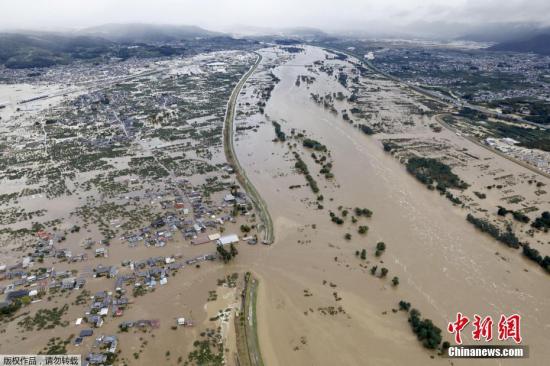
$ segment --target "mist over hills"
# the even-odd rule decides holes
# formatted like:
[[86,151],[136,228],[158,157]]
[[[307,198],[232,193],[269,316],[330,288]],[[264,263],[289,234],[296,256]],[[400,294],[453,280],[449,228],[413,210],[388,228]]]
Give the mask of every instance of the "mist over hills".
[[125,43],[140,43],[163,42],[169,42],[221,36],[225,34],[207,30],[197,26],[183,25],[161,25],[138,23],[122,24],[113,23],[82,29],[78,33],[83,35],[101,37],[111,41]]
[[51,33],[33,33],[29,34],[11,33],[2,33],[0,36],[0,62],[9,68],[46,67],[58,64],[68,63],[70,59],[90,59],[98,57],[110,50],[113,45],[110,41],[100,38],[85,36],[73,36]]
[[47,67],[59,64],[66,64],[76,60],[100,61],[105,58],[156,57],[179,55],[187,55],[216,50],[248,48],[258,42],[254,40],[233,38],[223,33],[209,31],[196,26],[167,26],[143,24],[110,24],[102,26],[84,29],[73,33],[65,33],[26,31],[0,33],[0,64],[13,69],[24,68]]
[[489,48],[489,50],[496,51],[522,52],[525,53],[536,53],[544,55],[550,55],[550,32],[547,34],[541,34],[524,39],[518,40],[509,41],[500,43]]

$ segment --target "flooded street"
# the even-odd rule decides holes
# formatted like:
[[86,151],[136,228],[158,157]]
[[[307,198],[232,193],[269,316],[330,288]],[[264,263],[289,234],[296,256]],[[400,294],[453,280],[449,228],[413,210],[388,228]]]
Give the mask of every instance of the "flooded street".
[[[265,108],[266,123],[260,122],[257,132],[239,136],[235,146],[238,157],[249,178],[267,203],[275,225],[275,243],[267,250],[245,259],[254,262],[251,266],[260,279],[258,306],[259,339],[264,362],[269,365],[324,365],[359,364],[386,365],[403,364],[424,365],[428,363],[451,364],[451,360],[436,356],[430,361],[431,353],[424,350],[411,330],[405,313],[397,310],[400,299],[407,301],[443,330],[443,340],[452,341],[451,335],[446,331],[447,323],[455,319],[456,313],[489,315],[498,320],[501,314],[519,313],[522,317],[523,344],[529,346],[530,358],[521,364],[540,365],[550,358],[550,350],[546,346],[550,337],[550,287],[547,275],[530,264],[523,258],[476,229],[465,220],[466,211],[451,204],[437,193],[428,190],[408,173],[403,165],[384,150],[376,137],[368,136],[312,100],[311,94],[348,93],[334,76],[313,73],[308,65],[325,59],[326,51],[306,46],[306,50],[271,71],[279,79]],[[334,178],[329,180],[318,174],[310,152],[292,142],[272,142],[275,136],[271,121],[277,121],[288,136],[292,128],[324,144],[332,157]],[[369,225],[368,235],[360,235],[349,220],[342,225],[332,223],[328,212],[338,212],[339,208],[367,207],[374,212],[372,218],[362,220]],[[295,172],[292,151],[298,151],[318,181],[320,192],[324,197],[322,210],[317,208],[316,196],[304,182],[304,177]],[[353,253],[366,248],[368,266],[388,267],[388,278],[374,277]],[[296,81],[302,74],[317,78],[314,83],[298,86]],[[387,248],[381,257],[374,256],[376,242],[384,242]],[[472,142],[453,136],[463,147],[478,151]],[[469,326],[462,334],[465,344],[473,344]],[[514,362],[483,360],[479,364],[510,364]],[[265,63],[271,62],[268,49],[261,51]],[[336,109],[348,109],[345,101],[336,101]],[[452,360],[452,364],[473,364],[472,360]],[[392,108],[381,99],[377,109]],[[399,277],[399,286],[393,287],[389,279]],[[327,307],[342,308],[332,314]],[[345,233],[352,233],[351,240],[344,239]],[[401,89],[394,84],[394,94]]]

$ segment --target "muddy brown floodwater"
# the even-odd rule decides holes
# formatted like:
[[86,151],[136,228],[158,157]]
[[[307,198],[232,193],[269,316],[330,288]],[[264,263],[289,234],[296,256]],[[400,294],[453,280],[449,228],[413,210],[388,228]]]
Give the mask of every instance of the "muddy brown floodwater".
[[[267,251],[243,253],[242,260],[252,262],[252,270],[259,276],[258,321],[261,351],[266,365],[371,365],[482,364],[516,364],[541,365],[550,359],[550,288],[548,275],[488,236],[482,234],[465,220],[466,212],[449,204],[445,198],[428,190],[407,173],[403,165],[383,150],[379,141],[362,133],[311,100],[310,93],[326,94],[345,90],[334,77],[318,73],[316,82],[307,86],[295,86],[298,75],[312,75],[305,66],[324,59],[326,52],[318,48],[309,47],[293,59],[272,69],[279,80],[265,108],[265,114],[279,122],[288,135],[291,129],[306,130],[306,134],[326,145],[334,162],[334,182],[313,174],[324,197],[324,209],[317,210],[314,195],[302,176],[293,171],[294,160],[286,144],[272,141],[275,135],[271,122],[261,124],[257,131],[240,137],[236,144],[237,155],[249,177],[267,203],[274,222],[276,242]],[[475,314],[490,315],[497,320],[501,314],[521,314],[523,342],[530,347],[530,358],[523,360],[448,360],[424,349],[411,331],[405,312],[391,312],[403,298],[443,330],[444,340],[453,341],[445,328],[459,311],[471,317]],[[329,210],[336,212],[339,205],[346,207],[366,207],[374,211],[373,218],[360,220],[370,227],[368,234],[362,237],[348,219],[344,225],[338,226],[330,221]],[[388,278],[373,277],[369,272],[373,265],[389,268]],[[310,155],[299,145],[297,150],[313,172],[319,171]],[[380,258],[374,257],[374,246],[383,240],[388,248]],[[356,257],[355,251],[367,248],[367,270]],[[464,344],[472,344],[470,328],[466,328]],[[326,309],[331,306],[342,309],[332,316]],[[392,287],[390,279],[399,276],[400,286]],[[343,239],[346,232],[352,233],[352,241]],[[303,185],[297,189],[288,189],[293,185]],[[464,139],[465,147],[472,145]]]

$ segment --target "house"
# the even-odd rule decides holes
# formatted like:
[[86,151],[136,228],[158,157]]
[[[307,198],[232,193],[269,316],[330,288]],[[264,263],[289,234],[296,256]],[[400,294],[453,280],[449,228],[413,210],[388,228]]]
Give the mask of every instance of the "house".
[[207,243],[211,241],[207,235],[200,235],[195,238],[191,240],[191,244],[194,245],[198,245]]
[[68,278],[64,278],[61,282],[61,288],[69,290],[74,288],[76,283],[76,278],[74,277],[70,277]]
[[151,226],[155,228],[160,228],[164,226],[165,224],[165,223],[164,219],[160,218],[152,222]]
[[107,352],[111,353],[115,353],[117,348],[118,342],[117,337],[113,336],[106,336],[102,338],[101,343],[103,346],[107,346],[108,347]]
[[22,289],[23,290],[18,290],[12,291],[7,293],[5,300],[8,302],[10,302],[14,300],[23,298],[24,297],[29,295],[29,291]]
[[95,249],[95,256],[98,257],[106,257],[107,255],[107,249],[103,247],[102,247]]
[[98,315],[91,315],[88,320],[90,324],[91,324],[95,327],[98,328],[102,326],[104,322],[102,317]]
[[100,265],[94,269],[94,273],[95,277],[101,277],[106,276],[104,277],[110,278],[115,277],[118,271],[117,270],[115,266],[104,266]]
[[32,258],[30,257],[27,257],[23,258],[22,264],[23,268],[26,268],[32,265]]
[[235,234],[231,234],[229,235],[223,236],[218,239],[218,245],[226,245],[235,243],[239,242],[239,237]]
[[84,329],[80,331],[79,336],[80,337],[82,338],[92,336],[93,334],[93,329],[87,328],[89,329]]
[[218,233],[214,233],[216,234],[212,234],[208,235],[208,237],[210,241],[214,241],[220,239],[221,235]]
[[88,363],[91,365],[97,365],[104,364],[107,360],[107,356],[103,354],[97,353],[89,353],[87,357]]
[[225,194],[224,200],[226,203],[230,203],[235,201],[235,196],[234,196],[231,194],[227,194],[226,196]]
[[82,288],[84,285],[86,281],[85,278],[79,277],[81,278],[76,279],[74,288]]
[[29,291],[29,295],[27,296],[34,297],[38,295],[38,290],[36,289],[31,290]]

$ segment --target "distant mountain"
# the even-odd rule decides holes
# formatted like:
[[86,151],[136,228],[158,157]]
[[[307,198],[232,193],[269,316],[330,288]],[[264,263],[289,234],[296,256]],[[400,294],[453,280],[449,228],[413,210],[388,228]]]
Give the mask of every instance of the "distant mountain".
[[40,67],[45,67],[68,62],[72,59],[89,59],[94,58],[108,51],[112,45],[112,42],[101,38],[85,36],[69,36],[52,33],[35,33],[26,34],[14,33],[0,33],[0,64],[4,64],[8,67],[13,68]]
[[526,39],[538,35],[546,33],[550,33],[550,28],[544,26],[539,24],[523,23],[490,23],[488,24],[482,24],[470,27],[458,37],[461,38],[459,39],[482,42],[492,42],[499,43]]
[[235,39],[222,33],[212,32],[197,27],[187,26],[165,26],[134,24],[123,25],[117,24],[103,26],[88,29],[75,33],[61,33],[22,31],[18,33],[0,33],[0,65],[15,69],[48,67],[60,64],[66,64],[78,60],[86,60],[97,62],[114,59],[166,57],[176,55],[192,55],[197,53],[231,49],[244,49],[257,48],[258,42],[250,39]]
[[545,55],[550,55],[550,33],[548,34],[542,34],[538,35],[528,38],[520,40],[509,41],[500,43],[489,48],[489,50],[496,51],[509,51],[514,52],[535,53]]
[[147,43],[170,42],[220,36],[223,33],[212,32],[196,26],[178,25],[159,25],[135,23],[129,24],[107,24],[80,30],[78,34],[100,37],[116,42],[127,43]]

